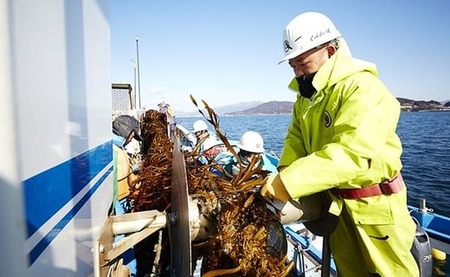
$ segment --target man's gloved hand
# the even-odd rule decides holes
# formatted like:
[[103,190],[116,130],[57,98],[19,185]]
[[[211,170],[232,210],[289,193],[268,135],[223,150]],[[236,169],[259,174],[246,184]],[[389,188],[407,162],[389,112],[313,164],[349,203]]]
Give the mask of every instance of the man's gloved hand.
[[271,174],[266,180],[266,182],[261,189],[260,192],[261,195],[272,199],[276,199],[284,203],[285,203],[291,198],[284,185],[281,179],[279,174]]

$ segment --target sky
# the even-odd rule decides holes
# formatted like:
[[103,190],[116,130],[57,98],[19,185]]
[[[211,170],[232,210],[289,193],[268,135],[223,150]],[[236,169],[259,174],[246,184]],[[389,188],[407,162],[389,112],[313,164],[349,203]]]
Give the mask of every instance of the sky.
[[249,101],[295,101],[296,94],[288,89],[287,85],[294,75],[287,63],[277,64],[283,56],[282,33],[288,22],[300,13],[311,11],[324,13],[332,20],[347,42],[354,57],[375,63],[381,79],[395,96],[417,100],[431,100],[442,101],[450,99],[450,94],[447,81],[450,77],[450,25],[450,0],[373,0],[369,1],[353,0],[229,0],[225,1],[203,0],[110,0],[112,71],[113,82],[124,82],[140,89],[141,106],[151,110],[157,108],[157,103],[164,101],[180,112],[197,110],[189,96],[206,101],[212,108]]

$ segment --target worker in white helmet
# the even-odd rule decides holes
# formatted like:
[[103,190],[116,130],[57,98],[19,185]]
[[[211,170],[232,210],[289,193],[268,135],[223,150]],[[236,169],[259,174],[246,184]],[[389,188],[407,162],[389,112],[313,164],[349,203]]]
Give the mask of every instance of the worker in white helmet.
[[284,202],[325,191],[332,200],[328,213],[338,216],[334,230],[330,230],[330,248],[340,276],[419,276],[419,270],[411,251],[416,227],[408,212],[407,205],[407,190],[400,174],[402,147],[396,129],[400,113],[399,102],[379,79],[375,64],[353,58],[345,41],[331,20],[325,15],[315,12],[307,12],[296,17],[286,26],[283,39],[284,56],[281,62],[287,61],[296,75],[288,87],[298,94],[293,110],[292,121],[288,129],[278,167],[280,173],[271,175],[261,190],[261,194]]
[[201,120],[198,120],[194,122],[193,127],[193,131],[194,135],[198,138],[200,138],[203,134],[208,133],[208,127],[205,121]]
[[207,138],[206,138],[202,146],[203,149],[202,154],[202,163],[205,164],[211,164],[222,151],[222,147],[223,143],[219,140],[213,137],[209,137]]
[[202,120],[198,120],[194,122],[193,127],[193,131],[192,131],[196,138],[197,139],[196,144],[196,145],[203,142],[206,138],[210,136],[210,134],[206,122]]
[[211,165],[209,169],[211,172],[216,174],[224,178],[228,177],[224,171],[231,172],[231,168],[234,160],[233,154],[226,149],[226,147],[222,141],[217,139],[214,137],[209,137],[205,139],[202,145],[202,150],[201,155],[198,155],[197,162],[202,165]]
[[[247,131],[241,136],[238,145],[237,143],[238,150],[239,148],[238,156],[244,168],[247,167],[254,158],[258,160],[256,166],[262,165],[262,169],[273,173],[277,171],[276,167],[270,161],[266,156],[264,152],[264,142],[262,136],[258,132],[252,131]],[[240,170],[238,162],[235,159],[232,168],[232,174],[237,175]]]

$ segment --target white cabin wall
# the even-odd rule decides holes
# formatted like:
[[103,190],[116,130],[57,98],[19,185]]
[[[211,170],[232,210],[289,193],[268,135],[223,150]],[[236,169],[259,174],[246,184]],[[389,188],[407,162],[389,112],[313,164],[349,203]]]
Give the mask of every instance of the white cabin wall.
[[20,1],[12,1],[14,35],[13,45],[14,79],[15,86],[18,136],[20,152],[22,179],[30,177],[70,157],[69,137],[66,129],[69,123],[67,108],[68,104],[67,89],[66,46],[65,36],[64,1],[53,0],[35,1]]
[[11,29],[10,5],[10,1],[0,1],[0,112],[0,140],[3,145],[0,149],[0,156],[2,160],[0,163],[0,194],[3,198],[0,202],[0,218],[2,221],[2,234],[0,237],[0,244],[2,249],[0,261],[1,276],[25,276],[27,263],[24,250],[25,232],[25,221],[23,213],[22,188],[19,176],[16,141],[16,122],[14,106],[14,94],[11,67],[12,69],[11,54]]
[[[24,208],[29,202],[23,203],[25,182],[30,180],[34,188],[44,188],[50,191],[70,191],[76,178],[68,173],[66,179],[58,183],[52,180],[35,178],[71,160],[70,170],[83,168],[75,165],[83,152],[96,151],[103,145],[101,154],[106,152],[112,136],[111,119],[111,98],[109,0],[6,0],[0,2],[0,74],[0,107],[2,111],[0,119],[0,137],[7,147],[1,147],[2,161],[0,168],[1,195],[9,200],[1,202],[0,220],[10,223],[12,228],[2,229],[2,251],[11,255],[11,260],[1,258],[2,277],[6,264],[16,271],[4,276],[88,276],[94,273],[92,248],[99,230],[107,218],[113,195],[112,159],[97,175],[93,176],[89,166],[97,161],[88,160],[86,171],[78,172],[91,179],[80,191],[75,193],[45,220],[34,226],[37,230],[27,236],[24,224],[34,222],[28,211],[23,218]],[[28,200],[33,200],[33,212],[38,215],[59,198],[53,194],[34,196],[28,192]],[[33,262],[27,266],[25,256],[33,256]],[[47,204],[40,204],[41,198]]]
[[[90,147],[93,147],[106,141],[111,140],[112,132],[112,119],[111,115],[112,107],[112,84],[110,68],[111,68],[111,47],[109,18],[103,12],[109,12],[109,1],[104,0],[90,1],[84,0],[85,16],[84,24],[85,34],[87,38],[85,42],[86,56],[86,64],[90,64],[86,68],[86,78],[88,101],[94,107],[88,111],[88,117],[93,118],[100,118],[109,124],[96,125],[92,123],[88,124],[88,133],[92,139],[90,141]],[[102,9],[95,8],[96,5],[102,5]]]
[[21,178],[25,179],[86,150],[109,140],[111,116],[110,39],[108,12],[108,1],[98,0],[71,1],[53,0],[27,1],[12,1],[14,16],[13,54],[16,92],[19,113],[17,121],[21,160],[28,159],[21,167]]

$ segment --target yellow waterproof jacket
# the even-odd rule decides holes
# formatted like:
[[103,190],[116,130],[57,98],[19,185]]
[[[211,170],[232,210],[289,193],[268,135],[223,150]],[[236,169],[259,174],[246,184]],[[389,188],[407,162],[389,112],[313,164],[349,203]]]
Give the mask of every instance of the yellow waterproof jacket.
[[[279,166],[288,166],[279,174],[291,197],[296,198],[309,195],[335,187],[341,189],[358,188],[378,183],[395,176],[400,170],[402,166],[400,158],[402,151],[401,143],[396,133],[396,128],[400,113],[400,104],[378,78],[375,64],[352,58],[347,46],[344,42],[334,55],[319,69],[313,80],[313,84],[317,91],[310,100],[299,95],[294,105],[292,120],[285,139]],[[392,220],[388,214],[388,204],[379,197],[370,197],[364,204],[353,200],[349,208],[358,219],[364,220],[368,204],[375,208],[380,205],[385,207],[378,211],[383,214],[376,215],[376,211],[372,210],[371,223],[387,223]],[[339,215],[344,200],[334,199],[330,212]],[[298,92],[298,82],[294,79],[288,87]]]

